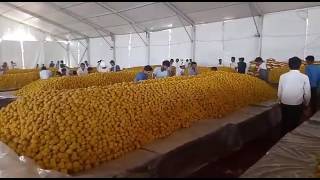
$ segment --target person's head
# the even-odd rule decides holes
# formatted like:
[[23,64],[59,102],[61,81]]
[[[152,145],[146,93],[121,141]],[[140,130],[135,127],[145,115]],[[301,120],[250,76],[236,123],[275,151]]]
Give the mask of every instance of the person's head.
[[259,64],[263,63],[264,62],[262,58],[261,57],[257,57],[255,60],[256,63]]
[[222,59],[217,60],[219,61],[219,64],[222,64]]
[[174,59],[170,59],[170,64],[171,66],[174,62]]
[[111,66],[114,66],[115,65],[115,61],[113,60],[110,61]]
[[178,57],[176,60],[176,63],[180,62],[179,61]]
[[244,62],[244,58],[242,56],[240,59],[239,57],[239,62]]
[[77,71],[73,71],[73,75],[77,75]]
[[189,59],[190,62],[193,62],[192,59]]
[[43,65],[42,63],[42,67],[45,67],[44,63]]
[[297,57],[293,57],[289,59],[289,68],[292,70],[299,70],[301,65],[301,59]]
[[80,65],[81,69],[84,69],[85,67],[85,63],[81,63]]
[[186,59],[186,62],[189,62],[189,59]]
[[62,65],[64,63],[62,59],[60,62]]
[[41,70],[46,70],[46,68],[47,67],[43,66],[42,65]]
[[166,70],[168,69],[169,66],[170,68],[170,62],[167,60],[166,60],[162,62],[162,68]]
[[191,65],[192,68],[196,68],[197,67],[197,63],[196,62],[192,62]]
[[88,64],[88,61],[84,61],[85,64]]
[[146,74],[151,74],[153,70],[153,68],[149,65],[145,66],[144,67],[143,72]]
[[3,66],[5,68],[8,66],[6,61],[5,63],[4,61]]
[[54,63],[52,60],[51,63]]
[[235,62],[235,57],[231,57],[231,62]]
[[314,56],[310,55],[305,58],[305,59],[308,64],[313,64],[315,59]]
[[39,67],[39,64],[36,64],[36,67]]
[[11,61],[12,64],[15,62]]
[[62,68],[61,73],[62,75],[66,75],[67,70],[65,69],[67,68]]

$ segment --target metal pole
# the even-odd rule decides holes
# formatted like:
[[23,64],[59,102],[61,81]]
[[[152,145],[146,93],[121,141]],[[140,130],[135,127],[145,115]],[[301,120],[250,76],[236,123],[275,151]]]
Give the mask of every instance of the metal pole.
[[192,42],[191,40],[192,44],[192,57],[193,61],[195,61],[196,55],[196,26],[194,26],[196,25],[192,26]]
[[264,16],[261,16],[261,28],[260,33],[261,31],[259,38],[259,55],[261,58],[262,54],[262,40],[263,36],[262,38],[263,34],[262,31],[263,33],[263,24]]
[[147,51],[147,61],[149,66],[151,62],[149,61],[151,61],[150,56],[151,55],[150,52],[150,33],[148,32],[146,32],[147,42],[148,42]]
[[115,36],[113,33],[111,37],[113,42],[113,48],[112,46],[113,50],[113,59],[115,62],[116,64],[116,41]]
[[67,65],[70,61],[70,46],[69,42],[68,42],[66,50],[67,50]]
[[88,39],[90,38],[86,39],[87,43],[87,49],[88,47],[87,56],[87,60],[90,66],[91,62],[90,55],[90,39]]

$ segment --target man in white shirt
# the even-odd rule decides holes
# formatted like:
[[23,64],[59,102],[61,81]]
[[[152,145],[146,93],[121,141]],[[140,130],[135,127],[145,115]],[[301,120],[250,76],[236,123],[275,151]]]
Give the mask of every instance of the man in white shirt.
[[186,65],[182,64],[176,68],[176,76],[183,76],[185,73],[185,66]]
[[153,71],[153,75],[155,79],[164,78],[169,76],[169,72],[168,69],[170,66],[170,62],[167,60],[166,60],[162,62],[162,66],[160,67],[155,68],[154,73]]
[[219,67],[223,67],[222,59],[217,60],[219,61],[218,66]]
[[80,66],[80,68],[78,68],[77,73],[78,76],[83,76],[88,75],[88,71],[86,67],[85,63],[81,63]]
[[110,70],[110,69],[107,65],[105,61],[101,60],[99,64],[98,63],[97,71],[99,72],[106,73],[104,72],[109,72]]
[[237,70],[237,63],[235,61],[235,57],[231,57],[231,59],[230,68],[235,70],[236,72]]
[[41,69],[40,73],[39,71],[40,77],[40,79],[49,79],[52,75],[52,73],[49,69],[48,71],[44,65]]
[[283,135],[297,127],[300,123],[300,120],[303,112],[303,108],[308,106],[311,96],[311,90],[308,76],[307,76],[299,71],[301,65],[301,61],[298,57],[294,57],[289,59],[289,65],[290,71],[280,76],[278,88],[278,99],[281,104],[282,118],[282,133]]

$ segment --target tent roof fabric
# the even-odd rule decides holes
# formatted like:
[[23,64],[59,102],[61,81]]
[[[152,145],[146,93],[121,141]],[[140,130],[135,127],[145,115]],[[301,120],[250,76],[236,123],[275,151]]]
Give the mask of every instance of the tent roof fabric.
[[108,36],[112,34],[119,35],[139,32],[156,31],[189,25],[194,25],[248,17],[266,14],[275,12],[319,6],[320,2],[0,2],[0,11],[1,15],[11,19],[31,26],[60,37],[64,37],[69,40],[82,38]]

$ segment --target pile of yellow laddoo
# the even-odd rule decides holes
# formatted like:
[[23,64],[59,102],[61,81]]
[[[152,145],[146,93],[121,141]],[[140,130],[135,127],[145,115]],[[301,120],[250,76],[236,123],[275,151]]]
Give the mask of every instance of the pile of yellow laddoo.
[[[47,89],[34,94],[25,93],[14,102],[0,110],[0,140],[6,144],[20,155],[28,156],[44,169],[52,169],[67,173],[74,173],[90,169],[100,164],[119,157],[128,152],[138,148],[157,139],[165,137],[182,128],[188,127],[193,123],[202,119],[220,118],[246,105],[275,98],[276,94],[275,90],[262,80],[247,75],[220,71],[203,73],[197,76],[172,77],[158,80],[147,80],[141,83],[123,82],[127,80],[132,82],[132,77],[119,77],[123,83],[110,84],[101,82],[101,86],[84,87],[96,83],[91,82],[90,78],[104,76],[104,74],[88,75],[88,82],[80,82],[76,80],[67,80],[60,84],[53,79],[50,86],[42,87]],[[80,85],[76,83],[86,83]],[[83,89],[78,87],[83,85]]]

